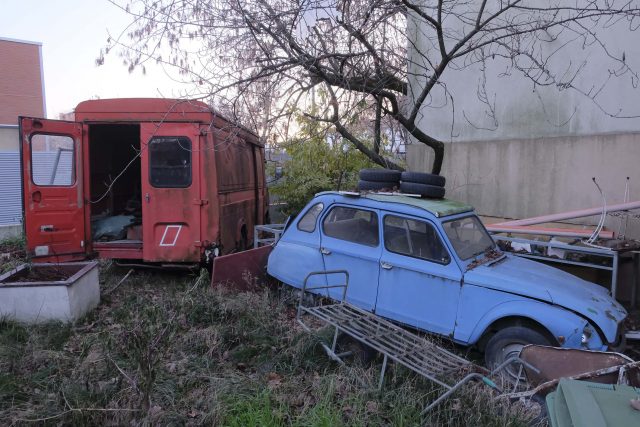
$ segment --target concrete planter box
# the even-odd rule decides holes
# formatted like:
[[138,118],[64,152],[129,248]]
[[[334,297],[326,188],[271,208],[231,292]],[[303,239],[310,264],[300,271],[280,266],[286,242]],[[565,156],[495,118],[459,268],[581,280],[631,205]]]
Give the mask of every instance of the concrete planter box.
[[72,262],[56,264],[25,264],[0,276],[0,316],[7,317],[23,322],[34,323],[58,320],[65,322],[75,321],[97,306],[100,301],[100,295],[97,262]]

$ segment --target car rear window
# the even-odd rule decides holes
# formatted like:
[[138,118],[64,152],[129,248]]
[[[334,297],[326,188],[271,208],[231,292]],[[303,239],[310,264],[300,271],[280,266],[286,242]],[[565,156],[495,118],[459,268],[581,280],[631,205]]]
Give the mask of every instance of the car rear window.
[[450,259],[448,252],[444,246],[437,232],[432,225],[426,222],[390,215],[384,216],[384,239],[385,247],[388,251],[411,257],[445,264],[449,263]]
[[69,136],[63,135],[41,134],[33,134],[30,139],[32,180],[35,185],[42,186],[72,186],[75,182],[75,169],[74,140]]
[[323,222],[323,231],[325,235],[338,239],[373,247],[378,246],[379,242],[378,219],[376,212],[365,210],[338,206],[331,209]]
[[308,232],[310,233],[315,231],[316,227],[317,219],[324,207],[322,203],[317,203],[309,209],[299,221],[297,227],[301,231]]

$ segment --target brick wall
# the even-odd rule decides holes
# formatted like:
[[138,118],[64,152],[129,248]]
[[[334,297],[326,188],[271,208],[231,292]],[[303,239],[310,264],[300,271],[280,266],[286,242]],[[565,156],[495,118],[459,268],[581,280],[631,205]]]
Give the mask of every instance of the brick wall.
[[36,44],[19,42],[0,39],[0,124],[17,124],[18,115],[41,117],[45,116],[44,107],[44,97],[42,85],[42,77],[40,55],[40,45]]

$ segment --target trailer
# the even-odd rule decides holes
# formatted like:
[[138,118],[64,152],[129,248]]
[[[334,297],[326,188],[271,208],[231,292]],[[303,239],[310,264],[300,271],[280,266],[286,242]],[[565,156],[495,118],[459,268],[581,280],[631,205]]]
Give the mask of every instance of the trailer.
[[268,201],[264,169],[264,147],[254,133],[220,115],[202,102],[166,99],[107,99],[82,101],[75,109],[75,121],[50,120],[42,118],[20,117],[24,225],[28,254],[40,262],[63,262],[95,257],[123,260],[130,263],[156,263],[160,265],[210,264],[214,257],[248,248],[253,240],[254,226],[268,223]]

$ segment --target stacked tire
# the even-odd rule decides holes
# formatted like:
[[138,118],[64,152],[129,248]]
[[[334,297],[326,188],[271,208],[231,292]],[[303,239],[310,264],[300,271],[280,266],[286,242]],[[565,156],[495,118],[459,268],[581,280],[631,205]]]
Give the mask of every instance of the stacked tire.
[[445,187],[446,179],[442,176],[434,174],[426,173],[405,171],[401,173],[400,191],[404,193],[413,194],[418,194],[423,197],[432,198],[443,198],[445,194]]
[[422,197],[433,198],[443,198],[445,194],[445,185],[446,181],[444,177],[434,174],[408,171],[402,172],[396,170],[375,168],[376,169],[362,169],[359,174],[360,179],[358,185],[359,191],[398,191],[409,194],[417,194]]
[[400,184],[401,172],[396,170],[374,168],[376,169],[364,169],[360,170],[359,175],[358,189],[361,191],[398,191]]

